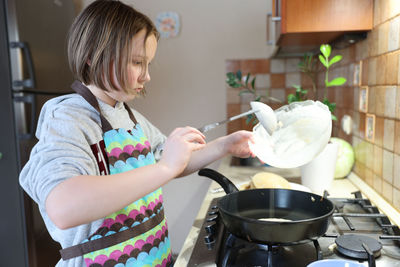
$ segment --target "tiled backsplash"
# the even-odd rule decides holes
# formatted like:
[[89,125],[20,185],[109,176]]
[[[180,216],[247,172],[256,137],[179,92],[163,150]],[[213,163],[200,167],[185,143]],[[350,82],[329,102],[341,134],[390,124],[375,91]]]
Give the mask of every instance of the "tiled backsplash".
[[[333,51],[332,54],[341,54],[344,58],[332,68],[329,73],[330,78],[341,76],[346,77],[347,81],[345,85],[328,89],[328,99],[337,105],[335,114],[339,120],[333,123],[333,135],[344,139],[352,144],[356,153],[356,161],[353,171],[364,180],[400,212],[400,65],[400,2],[395,0],[385,1],[375,0],[374,5],[374,28],[368,35],[366,39],[347,48]],[[301,84],[304,89],[311,91],[311,79],[299,71],[297,65],[301,58],[272,59],[226,60],[226,72],[235,72],[240,69],[243,74],[251,73],[256,79],[255,85],[258,93],[271,96],[283,103],[267,102],[275,109],[287,102],[287,95],[294,92],[293,84]],[[238,96],[240,89],[227,88],[227,109],[228,115],[235,115],[250,109],[249,103],[250,99],[246,95]],[[351,135],[346,135],[340,126],[341,120],[347,113],[353,120],[353,126]],[[252,125],[247,125],[244,119],[228,123],[228,133],[241,129],[251,129]],[[320,71],[317,76],[317,96],[320,101],[323,97],[324,72]],[[360,97],[364,92],[368,94],[361,98],[367,102],[360,109]]]

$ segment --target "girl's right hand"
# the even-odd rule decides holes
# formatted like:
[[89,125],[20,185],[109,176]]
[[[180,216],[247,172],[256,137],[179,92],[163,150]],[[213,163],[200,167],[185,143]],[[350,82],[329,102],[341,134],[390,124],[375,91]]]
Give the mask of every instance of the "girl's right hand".
[[205,146],[205,136],[201,132],[196,129],[192,127],[185,127],[183,128],[176,128],[168,137],[164,145],[162,156],[159,163],[162,164],[170,170],[173,177],[176,177],[183,172],[189,162],[193,151],[201,149]]

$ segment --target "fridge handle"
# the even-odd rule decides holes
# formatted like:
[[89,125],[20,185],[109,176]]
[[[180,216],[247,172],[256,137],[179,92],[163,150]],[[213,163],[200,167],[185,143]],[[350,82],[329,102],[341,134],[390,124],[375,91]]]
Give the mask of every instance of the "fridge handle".
[[13,87],[14,87],[35,88],[36,84],[34,72],[34,70],[32,58],[30,50],[28,43],[24,42],[16,41],[17,42],[12,42],[10,43],[10,47],[14,49],[22,49],[23,53],[24,53],[27,64],[28,71],[29,75],[29,79],[18,80],[14,80],[13,83]]
[[15,102],[18,102],[31,104],[31,120],[30,129],[28,133],[19,133],[17,137],[21,140],[32,139],[35,137],[36,123],[36,102],[35,95],[33,94],[27,94],[23,96],[14,96],[13,98]]

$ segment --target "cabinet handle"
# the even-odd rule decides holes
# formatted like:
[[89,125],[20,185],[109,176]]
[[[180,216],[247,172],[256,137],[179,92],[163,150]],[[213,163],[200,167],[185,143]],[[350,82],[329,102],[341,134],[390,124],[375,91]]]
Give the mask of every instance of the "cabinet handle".
[[270,19],[272,22],[272,13],[268,12],[270,13],[267,13],[267,21],[266,25],[267,29],[267,44],[270,45],[274,45],[275,41],[270,39],[269,36],[270,38]]
[[276,16],[272,16],[272,13],[270,12],[268,13],[267,14],[267,44],[270,45],[275,45],[275,37],[274,35],[274,39],[270,39],[270,20],[275,23],[279,22],[281,21],[281,17]]

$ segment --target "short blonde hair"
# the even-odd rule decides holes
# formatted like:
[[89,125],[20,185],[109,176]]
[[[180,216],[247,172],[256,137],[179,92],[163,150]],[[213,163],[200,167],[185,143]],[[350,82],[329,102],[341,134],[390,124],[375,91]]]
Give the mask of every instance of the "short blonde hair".
[[119,90],[110,78],[112,64],[114,63],[117,82],[125,92],[128,84],[127,68],[132,56],[132,51],[131,47],[133,38],[137,33],[144,29],[146,32],[144,43],[152,33],[159,40],[159,34],[156,28],[152,22],[148,17],[129,6],[118,1],[106,0],[97,0],[92,3],[83,10],[75,19],[70,29],[68,37],[68,59],[70,68],[76,79],[86,84],[93,84],[104,90]]

